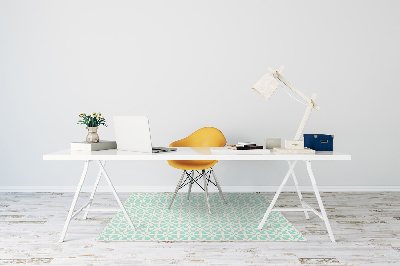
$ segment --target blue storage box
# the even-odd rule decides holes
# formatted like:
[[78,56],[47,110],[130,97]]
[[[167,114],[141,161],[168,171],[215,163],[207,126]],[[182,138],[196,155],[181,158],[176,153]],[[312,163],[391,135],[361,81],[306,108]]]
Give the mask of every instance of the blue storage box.
[[304,147],[306,147],[312,149],[316,151],[333,151],[333,140],[334,136],[332,135],[318,134],[304,134]]

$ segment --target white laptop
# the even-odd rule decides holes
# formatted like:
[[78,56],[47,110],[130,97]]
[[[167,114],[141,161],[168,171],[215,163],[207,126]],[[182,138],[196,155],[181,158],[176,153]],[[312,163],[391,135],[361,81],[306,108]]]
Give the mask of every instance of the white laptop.
[[118,150],[122,150],[140,152],[153,153],[173,151],[176,151],[176,148],[158,147],[152,147],[150,131],[149,121],[147,117],[143,116],[113,116],[117,147]]

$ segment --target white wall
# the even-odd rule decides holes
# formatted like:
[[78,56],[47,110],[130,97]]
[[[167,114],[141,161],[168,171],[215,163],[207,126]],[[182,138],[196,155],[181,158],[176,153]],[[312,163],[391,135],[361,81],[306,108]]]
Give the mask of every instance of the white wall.
[[[82,163],[42,161],[42,155],[70,147],[69,142],[85,140],[86,132],[84,125],[76,125],[79,112],[101,111],[109,122],[109,127],[98,129],[101,139],[114,139],[112,117],[116,115],[146,115],[150,118],[153,142],[157,146],[166,146],[204,126],[218,127],[231,145],[239,141],[255,141],[261,145],[265,137],[293,138],[306,107],[294,101],[281,89],[267,102],[250,89],[267,70],[269,66],[276,68],[285,64],[284,76],[308,96],[316,91],[321,111],[312,113],[304,132],[335,134],[334,149],[352,154],[352,162],[316,162],[313,167],[320,186],[399,186],[399,135],[399,74],[400,68],[399,1],[242,1],[188,0],[156,1],[40,1],[0,0],[0,102],[1,114],[0,137],[0,186],[75,186],[82,170]],[[181,173],[164,162],[109,162],[109,170],[117,186],[175,186]],[[222,184],[226,186],[277,186],[287,168],[286,163],[238,162],[219,162],[215,168]],[[305,176],[305,165],[296,168],[302,184],[310,185]],[[90,173],[92,181],[97,169],[93,168]]]

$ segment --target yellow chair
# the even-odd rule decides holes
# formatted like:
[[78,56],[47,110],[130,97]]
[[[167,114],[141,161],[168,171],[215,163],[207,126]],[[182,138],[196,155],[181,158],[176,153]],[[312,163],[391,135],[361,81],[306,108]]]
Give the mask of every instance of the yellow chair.
[[[215,160],[168,160],[168,164],[177,169],[183,170],[183,173],[172,198],[169,208],[171,208],[173,202],[179,189],[183,188],[184,186],[189,185],[188,194],[188,200],[190,200],[190,196],[192,185],[195,183],[199,185],[205,192],[209,213],[211,213],[208,195],[208,184],[211,183],[217,187],[221,196],[225,203],[227,203],[224,197],[217,178],[212,167],[219,161]],[[191,135],[183,139],[174,142],[170,144],[170,147],[224,147],[226,143],[226,139],[220,130],[212,127],[204,127],[191,134]],[[197,182],[203,176],[204,188]],[[213,175],[215,183],[211,180],[211,174]],[[195,170],[198,174],[195,178],[194,174]],[[186,175],[186,179],[184,180],[185,175]],[[199,172],[201,169],[201,175]],[[210,170],[205,170],[210,168]]]

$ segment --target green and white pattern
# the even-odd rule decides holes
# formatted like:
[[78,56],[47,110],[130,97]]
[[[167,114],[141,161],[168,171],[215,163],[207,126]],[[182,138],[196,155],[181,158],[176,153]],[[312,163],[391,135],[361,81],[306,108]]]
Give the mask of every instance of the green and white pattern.
[[96,241],[306,241],[306,238],[279,212],[272,212],[262,230],[257,230],[258,225],[262,218],[269,204],[264,194],[258,193],[223,193],[228,203],[224,204],[218,193],[209,193],[212,215],[209,216],[204,193],[191,193],[190,201],[187,200],[187,193],[178,193],[170,210],[168,206],[172,197],[172,193],[132,193],[124,204],[137,229],[136,231],[131,229],[123,215],[122,211],[117,213],[99,235]]

